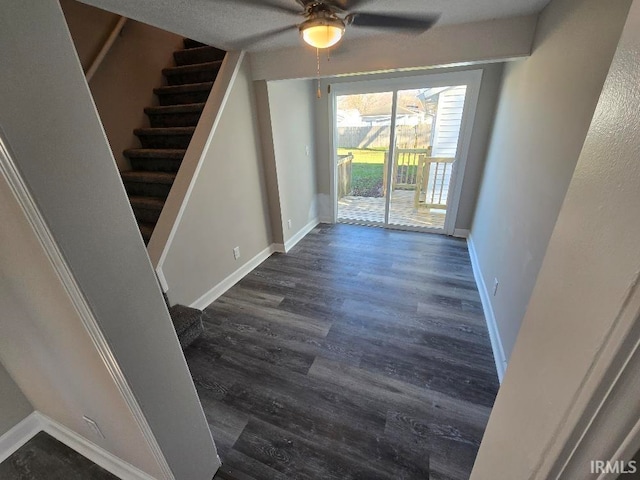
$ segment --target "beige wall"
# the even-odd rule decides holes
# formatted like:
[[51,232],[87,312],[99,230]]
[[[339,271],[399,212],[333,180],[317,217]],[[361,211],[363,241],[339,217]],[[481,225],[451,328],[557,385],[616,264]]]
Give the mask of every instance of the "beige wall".
[[0,396],[0,437],[33,412],[33,407],[25,396],[9,375],[5,368],[0,363],[0,392],[3,392]]
[[[348,39],[348,30],[344,45],[339,46],[332,52],[330,62],[322,58],[321,71],[322,76],[347,75],[374,72],[383,72],[395,69],[411,69],[452,65],[470,62],[497,62],[529,55],[536,24],[536,15],[437,27],[424,34],[407,39],[406,35],[383,35],[372,37]],[[315,78],[317,66],[315,50],[300,46],[271,51],[254,52],[251,56],[255,80],[267,80]]]
[[66,21],[74,39],[74,43],[84,71],[86,72],[89,68],[118,21],[119,15],[81,3],[75,0],[60,0],[60,4],[64,12]]
[[[263,171],[258,122],[255,115],[256,105],[249,61],[245,58],[238,73],[216,129],[211,139],[195,184],[175,235],[167,253],[163,266],[163,272],[169,286],[168,296],[171,303],[192,304],[249,260],[270,246],[271,237],[267,195]],[[233,250],[237,245],[241,248],[241,258],[234,261]]]
[[284,233],[282,220],[280,195],[276,165],[273,131],[273,127],[270,109],[269,94],[266,81],[255,81],[254,86],[256,101],[256,112],[260,129],[261,144],[264,168],[265,181],[267,192],[272,240],[276,244],[284,244]]
[[[283,237],[285,243],[308,224],[318,218],[317,206],[315,157],[316,153],[315,123],[316,88],[314,81],[295,80],[268,82],[269,107],[271,119],[273,145],[281,211],[279,215]],[[288,227],[288,220],[291,220],[292,226]]]
[[597,0],[553,0],[541,14],[532,55],[529,59],[512,63],[507,66],[472,231],[472,236],[484,282],[492,292],[495,277],[499,282],[498,295],[490,298],[507,360],[511,353],[557,217],[582,146],[630,4],[630,0],[601,1]]
[[[609,460],[638,420],[637,353],[631,362],[632,369],[603,405],[599,400],[616,376],[605,373],[618,347],[627,352],[637,348],[640,257],[638,242],[640,235],[640,163],[637,158],[640,145],[638,114],[640,108],[638,51],[640,47],[640,1],[633,4],[571,181],[548,246],[511,360],[483,439],[471,479],[577,479],[596,478],[589,473],[590,460]],[[609,416],[589,425],[598,435],[588,434],[575,454],[580,460],[570,463],[564,472],[552,469],[564,445],[565,436],[585,407],[584,399],[597,396],[591,409],[600,406]],[[573,8],[556,1],[545,13],[544,22],[560,14],[590,18],[592,10],[601,20],[610,9],[626,10],[627,2],[609,2],[600,9],[599,2],[573,2]],[[633,455],[639,439],[636,431],[629,448],[628,456]],[[621,356],[613,364],[615,374],[628,357]],[[617,392],[634,391],[633,395],[616,399]],[[574,443],[569,443],[564,453],[570,453]]]
[[[130,148],[140,148],[140,142],[132,132],[136,128],[149,126],[148,119],[144,113],[145,107],[159,104],[152,88],[163,85],[162,69],[174,65],[172,55],[175,50],[182,48],[182,37],[166,31],[132,20],[128,20],[121,33],[91,80],[89,85],[111,148],[120,170],[130,170],[130,163],[122,154],[123,150]],[[94,51],[97,43],[104,41],[104,35],[99,33],[113,28],[113,15],[91,6],[79,4],[73,0],[65,0],[62,5],[77,50],[85,68],[84,57],[88,56],[87,51]],[[97,47],[102,48],[101,42]]]
[[407,77],[432,73],[442,73],[466,70],[483,70],[482,82],[480,88],[473,130],[468,155],[457,220],[455,225],[456,229],[466,230],[470,229],[480,182],[482,177],[485,156],[493,124],[493,120],[500,89],[503,67],[501,63],[458,68],[386,74],[376,74],[364,76],[323,79],[322,84],[323,98],[319,100],[314,97],[310,100],[315,106],[316,115],[317,157],[316,165],[318,188],[318,208],[321,221],[331,221],[334,201],[331,197],[331,153],[329,149],[329,142],[332,124],[329,115],[328,97],[326,93],[328,84],[333,84],[363,80]]
[[[117,169],[97,114],[61,10],[57,3],[37,0],[11,0],[3,3],[3,27],[0,31],[0,44],[13,54],[4,57],[0,78],[0,123],[19,169],[98,323],[112,353],[176,478],[194,480],[210,480],[219,462],[207,423]],[[26,286],[15,283],[12,298],[30,313],[28,325],[34,329],[43,328],[41,335],[57,338],[42,325],[50,315],[49,306],[59,308],[43,294],[36,303]],[[69,368],[83,366],[84,358],[74,356],[76,350],[83,351],[87,342],[80,332],[72,332],[73,347],[60,352]],[[95,395],[95,380],[64,375],[79,395]],[[75,417],[84,413],[74,405],[91,407],[85,397],[77,397],[68,414]],[[129,423],[125,416],[110,418],[106,414],[104,424]],[[33,348],[40,353],[39,362],[48,367],[48,350]],[[66,384],[55,382],[56,395],[65,399]],[[130,440],[122,439],[122,445],[141,443],[133,435]],[[13,366],[10,372],[14,379],[23,378]],[[61,310],[57,314],[71,322],[67,311]],[[18,381],[23,391],[27,391],[24,381]]]
[[[119,390],[110,375],[56,273],[4,178],[0,175],[0,222],[11,227],[0,229],[0,304],[4,307],[0,321],[0,359],[36,410],[41,412],[138,468],[159,478],[161,471]],[[105,436],[104,440],[92,433],[82,418],[84,414],[97,422]]]

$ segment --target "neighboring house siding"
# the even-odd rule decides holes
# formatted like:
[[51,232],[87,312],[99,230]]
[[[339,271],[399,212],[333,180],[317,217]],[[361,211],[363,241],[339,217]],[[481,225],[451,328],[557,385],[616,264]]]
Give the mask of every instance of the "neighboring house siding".
[[458,86],[445,91],[440,94],[434,132],[432,156],[437,157],[455,157],[457,147],[463,112],[466,90],[466,86]]

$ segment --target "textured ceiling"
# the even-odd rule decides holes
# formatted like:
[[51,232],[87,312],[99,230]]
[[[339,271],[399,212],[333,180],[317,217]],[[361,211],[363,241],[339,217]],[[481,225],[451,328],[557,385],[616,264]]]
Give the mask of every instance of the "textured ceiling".
[[[278,11],[255,0],[248,4],[239,0],[81,0],[85,3],[146,23],[226,49],[238,48],[246,38],[265,32],[301,22],[302,17]],[[382,13],[426,15],[436,13],[442,14],[438,25],[455,24],[538,13],[550,0],[370,0],[361,2],[356,11]],[[291,30],[270,40],[256,43],[248,50],[264,50],[297,45],[301,42],[297,30]],[[380,34],[376,30],[348,27],[345,39]],[[273,3],[292,8],[300,8],[294,0],[268,0]]]

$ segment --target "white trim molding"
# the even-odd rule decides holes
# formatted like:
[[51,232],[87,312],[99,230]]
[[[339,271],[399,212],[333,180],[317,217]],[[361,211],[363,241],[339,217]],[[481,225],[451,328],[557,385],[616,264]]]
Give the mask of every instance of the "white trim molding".
[[111,473],[122,480],[156,480],[155,478],[128,463],[88,440],[82,436],[38,411],[34,411],[27,417],[6,433],[0,437],[0,464],[37,434],[43,431],[84,457]]
[[288,240],[284,244],[284,253],[288,252],[309,233],[318,225],[320,224],[320,220],[317,217],[312,220],[295,234]]
[[123,480],[156,480],[151,476],[88,440],[82,436],[45,415],[39,412],[34,412],[38,419],[42,430],[89,460]]
[[140,431],[163,474],[163,480],[176,480],[146,418],[139,403],[106,339],[94,314],[45,221],[36,203],[22,177],[7,144],[4,139],[4,134],[0,134],[0,174],[5,178],[16,199],[62,284],[97,352],[133,416]]
[[480,266],[472,235],[469,233],[467,239],[468,249],[471,261],[474,276],[480,296],[486,322],[489,334],[497,372],[500,384],[502,382],[507,366],[507,361],[503,346],[489,294]]
[[453,233],[453,236],[459,238],[465,238],[465,239],[469,237],[470,231],[467,229],[455,229]]
[[0,464],[21,447],[30,439],[42,429],[39,417],[37,412],[32,412],[32,413],[0,437]]
[[190,307],[203,310],[217,299],[268,258],[274,253],[279,251],[275,245],[270,245],[228,276],[199,298],[192,303]]

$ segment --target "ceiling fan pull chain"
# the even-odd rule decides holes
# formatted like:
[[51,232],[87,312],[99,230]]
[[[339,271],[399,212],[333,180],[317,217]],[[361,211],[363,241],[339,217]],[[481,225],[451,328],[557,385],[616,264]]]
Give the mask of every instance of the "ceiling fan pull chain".
[[317,98],[320,99],[321,97],[321,92],[320,71],[320,58],[319,53],[320,49],[318,48],[316,49],[317,63],[317,80],[318,84],[317,89]]

